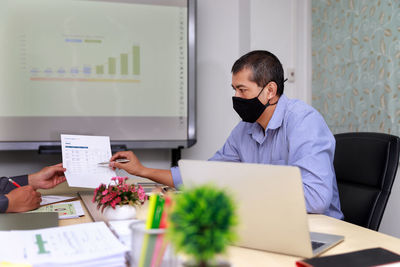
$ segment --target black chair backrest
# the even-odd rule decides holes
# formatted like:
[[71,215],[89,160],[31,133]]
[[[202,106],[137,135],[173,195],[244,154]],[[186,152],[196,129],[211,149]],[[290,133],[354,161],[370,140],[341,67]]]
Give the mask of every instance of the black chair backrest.
[[377,231],[381,221],[391,190],[396,174],[399,162],[400,144],[400,140],[397,136],[381,133],[354,132],[354,133],[335,134],[336,144],[334,163],[342,212],[344,213],[344,220]]

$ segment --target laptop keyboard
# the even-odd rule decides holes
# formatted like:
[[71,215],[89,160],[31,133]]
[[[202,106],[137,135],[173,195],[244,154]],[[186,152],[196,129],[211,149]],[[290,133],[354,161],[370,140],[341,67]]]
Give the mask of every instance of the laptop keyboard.
[[317,249],[325,244],[326,244],[326,243],[314,241],[311,241],[312,245],[312,249],[313,251]]

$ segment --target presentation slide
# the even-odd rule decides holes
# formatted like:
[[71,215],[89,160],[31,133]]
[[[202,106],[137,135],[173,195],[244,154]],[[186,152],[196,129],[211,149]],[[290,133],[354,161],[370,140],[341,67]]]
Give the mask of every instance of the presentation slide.
[[[22,125],[32,120],[38,126],[51,124],[53,128],[41,130],[33,140],[51,140],[60,134],[54,128],[61,127],[69,133],[87,133],[111,135],[100,126],[105,123],[110,123],[110,127],[119,128],[123,134],[112,136],[113,139],[179,139],[187,137],[187,45],[187,10],[186,1],[103,1],[81,0],[1,0],[0,8],[0,126],[14,129],[0,133],[0,140],[6,140],[22,129]],[[163,136],[159,128],[153,130],[150,125],[157,124],[171,125],[173,129],[165,131]],[[26,140],[26,134],[18,134],[16,140]],[[126,124],[136,124],[136,129],[124,128]],[[95,119],[87,123],[88,118]],[[75,117],[83,120],[74,121]],[[142,132],[138,133],[139,126]]]
[[1,38],[8,41],[2,43],[2,69],[0,79],[0,116],[186,116],[186,75],[182,75],[186,70],[186,8],[175,6],[167,6],[109,2],[65,0],[10,0],[2,2],[0,21],[2,28]]

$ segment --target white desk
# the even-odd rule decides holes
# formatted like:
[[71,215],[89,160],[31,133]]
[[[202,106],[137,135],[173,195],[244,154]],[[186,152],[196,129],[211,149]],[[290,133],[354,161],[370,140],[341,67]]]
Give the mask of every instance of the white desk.
[[[339,254],[368,248],[379,247],[383,247],[396,253],[400,254],[400,239],[393,237],[352,224],[323,215],[308,215],[309,221],[310,231],[336,234],[345,236],[345,240],[321,255],[321,256]],[[231,246],[228,250],[226,256],[233,266],[237,267],[244,266],[295,266],[295,262],[301,258],[292,256],[274,253]],[[92,220],[84,204],[85,216],[77,219],[60,220],[59,224],[61,226],[79,223],[91,222]],[[147,208],[143,206],[143,211]],[[141,213],[139,209],[139,217]]]
[[[382,247],[400,254],[400,239],[396,238],[352,224],[323,215],[308,215],[310,229],[311,231],[336,234],[345,236],[345,240],[321,255],[322,256],[349,252],[363,249],[377,247]],[[228,253],[229,260],[236,266],[295,266],[295,261],[299,260],[299,257],[285,255],[254,250],[236,247],[230,247]]]

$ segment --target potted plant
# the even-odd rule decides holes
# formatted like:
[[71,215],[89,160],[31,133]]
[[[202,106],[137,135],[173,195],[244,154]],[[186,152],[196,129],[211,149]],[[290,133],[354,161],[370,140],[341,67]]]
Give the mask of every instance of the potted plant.
[[169,217],[169,235],[176,252],[182,252],[192,258],[192,261],[188,261],[183,264],[186,266],[231,266],[226,262],[218,262],[214,259],[216,255],[224,252],[226,248],[236,237],[234,231],[234,227],[237,223],[236,210],[233,200],[228,193],[211,185],[205,185],[196,188],[185,190],[181,194],[177,194],[174,198],[174,203],[171,209]]
[[127,177],[113,177],[109,185],[102,184],[94,190],[93,202],[97,202],[97,206],[108,220],[117,220],[130,219],[135,218],[136,214],[135,206],[142,205],[146,201],[147,197],[143,189],[140,185],[136,187],[132,184],[126,184]]

